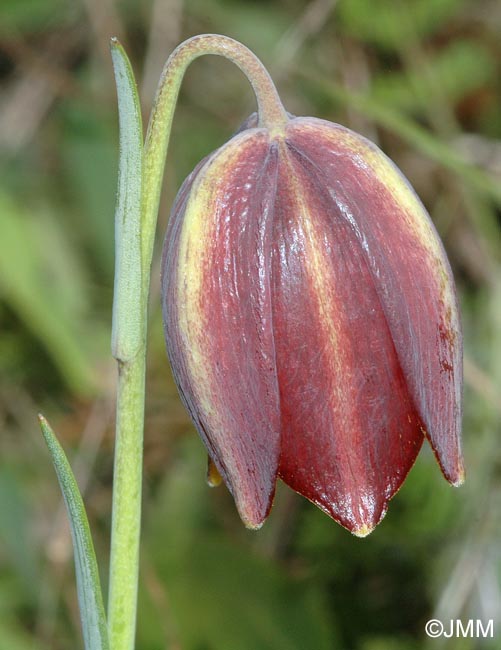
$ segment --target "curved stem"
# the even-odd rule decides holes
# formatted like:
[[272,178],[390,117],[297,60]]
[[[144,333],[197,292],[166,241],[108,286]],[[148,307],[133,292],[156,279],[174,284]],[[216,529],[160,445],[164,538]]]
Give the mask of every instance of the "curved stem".
[[142,245],[144,278],[148,276],[152,253],[163,174],[172,121],[181,83],[187,68],[196,58],[207,54],[223,56],[237,65],[247,77],[252,86],[257,99],[259,120],[258,126],[269,130],[271,134],[281,130],[289,119],[283,106],[271,77],[261,62],[248,48],[231,38],[215,34],[204,34],[189,39],[177,47],[168,59],[163,69],[149,123],[144,150],[144,183],[142,211],[142,228],[143,238]]
[[170,56],[163,70],[150,120],[144,148],[142,148],[142,130],[136,85],[130,64],[123,49],[115,38],[111,41],[119,101],[120,127],[120,149],[119,182],[116,218],[116,264],[112,350],[119,366],[113,506],[108,622],[111,650],[132,650],[134,646],[139,558],[139,537],[141,510],[142,458],[144,418],[147,312],[151,265],[162,179],[173,116],[180,86],[187,67],[197,57],[207,54],[222,55],[238,65],[252,84],[258,103],[259,127],[268,129],[271,135],[281,131],[288,119],[272,81],[265,68],[252,52],[236,41],[220,35],[201,35],[185,41]]

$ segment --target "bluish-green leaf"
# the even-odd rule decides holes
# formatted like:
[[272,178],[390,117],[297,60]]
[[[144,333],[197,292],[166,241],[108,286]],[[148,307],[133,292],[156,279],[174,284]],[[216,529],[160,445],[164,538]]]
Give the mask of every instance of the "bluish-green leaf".
[[39,415],[40,425],[51,456],[65,502],[70,523],[73,542],[78,596],[85,650],[109,650],[107,627],[96,559],[90,531],[84,505],[77,484],[66,456],[54,433],[45,418]]
[[141,203],[143,143],[141,114],[138,94],[132,69],[128,57],[118,41],[114,39],[110,42],[118,96],[120,135],[119,140],[120,146],[117,203],[115,218],[115,279],[112,336],[112,354],[119,361],[129,361],[135,356],[141,344],[142,336],[141,320],[143,309],[137,298],[141,295]]

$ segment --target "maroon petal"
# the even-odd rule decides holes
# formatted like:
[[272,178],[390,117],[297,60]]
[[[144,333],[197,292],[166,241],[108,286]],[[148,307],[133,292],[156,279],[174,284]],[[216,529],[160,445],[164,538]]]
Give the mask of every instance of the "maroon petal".
[[460,442],[462,375],[462,339],[457,302],[451,270],[440,240],[427,213],[407,181],[391,161],[368,140],[340,126],[311,118],[300,118],[292,121],[287,132],[290,146],[300,152],[312,165],[320,183],[339,207],[344,221],[350,225],[369,266],[377,293],[411,397],[445,476],[451,483],[458,485],[463,481],[464,473]]
[[271,146],[264,130],[251,130],[240,134],[212,155],[181,191],[172,216],[164,251],[162,289],[165,330],[171,364],[180,392],[218,470],[233,494],[242,519],[250,527],[259,527],[269,512],[275,488],[279,453],[279,406],[271,312],[270,272],[272,207],[275,193],[276,148]]
[[364,536],[377,524],[385,513],[388,501],[398,489],[418,454],[423,438],[418,417],[405,380],[365,252],[353,228],[329,193],[318,172],[294,147],[283,148],[280,160],[275,219],[273,273],[273,312],[282,420],[282,447],[279,474],[286,483],[315,503],[353,533]]

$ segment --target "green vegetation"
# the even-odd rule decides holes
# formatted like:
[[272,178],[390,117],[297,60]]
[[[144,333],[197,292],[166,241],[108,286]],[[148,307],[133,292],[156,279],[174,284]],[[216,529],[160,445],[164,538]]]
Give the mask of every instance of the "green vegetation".
[[[183,179],[202,157],[224,142],[254,108],[252,94],[240,72],[220,58],[205,58],[191,67],[183,84],[169,151],[153,268],[147,377],[143,521],[137,650],[416,650],[422,648],[495,650],[501,639],[501,425],[501,14],[495,0],[259,0],[190,0],[108,1],[4,0],[0,5],[0,624],[0,647],[12,650],[82,648],[70,533],[53,468],[38,427],[37,412],[44,411],[66,450],[84,496],[105,593],[108,573],[116,368],[110,352],[114,248],[113,229],[118,157],[118,117],[108,38],[118,35],[132,60],[147,118],[160,71],[169,53],[183,39],[200,32],[220,32],[244,42],[267,64],[289,112],[337,121],[375,140],[406,174],[431,213],[453,266],[460,295],[465,339],[464,444],[468,482],[460,489],[451,489],[443,479],[427,444],[381,525],[366,540],[355,539],[310,504],[286,489],[279,488],[273,512],[261,532],[246,532],[224,487],[210,491],[205,484],[205,452],[178,398],[165,354],[159,303],[159,252],[171,202]],[[495,639],[428,639],[423,628],[429,618],[494,621]]]

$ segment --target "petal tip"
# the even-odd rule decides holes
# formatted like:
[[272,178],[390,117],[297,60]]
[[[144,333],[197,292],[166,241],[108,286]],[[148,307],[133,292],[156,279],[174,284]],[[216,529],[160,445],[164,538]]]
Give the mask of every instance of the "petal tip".
[[463,467],[460,467],[458,471],[457,477],[456,477],[452,480],[450,480],[451,485],[454,487],[459,487],[463,485],[465,481],[465,471]]
[[248,530],[255,531],[259,530],[263,525],[265,520],[264,519],[260,521],[255,522],[241,517],[242,520],[245,526]]
[[266,512],[255,511],[250,511],[247,509],[243,509],[237,504],[237,508],[240,518],[246,529],[250,530],[255,531],[259,530],[263,525],[268,516],[269,512],[271,506],[267,508]]
[[270,512],[272,505],[275,491],[274,487],[264,500],[257,501],[242,493],[234,495],[236,507],[241,520],[245,527],[249,530],[258,530],[262,527]]
[[442,473],[447,481],[454,487],[460,487],[465,481],[465,471],[461,456],[454,465],[450,468],[445,469],[442,463],[439,463]]
[[354,529],[351,531],[354,536],[361,538],[367,537],[374,529],[376,525],[371,525],[363,524],[358,528]]

